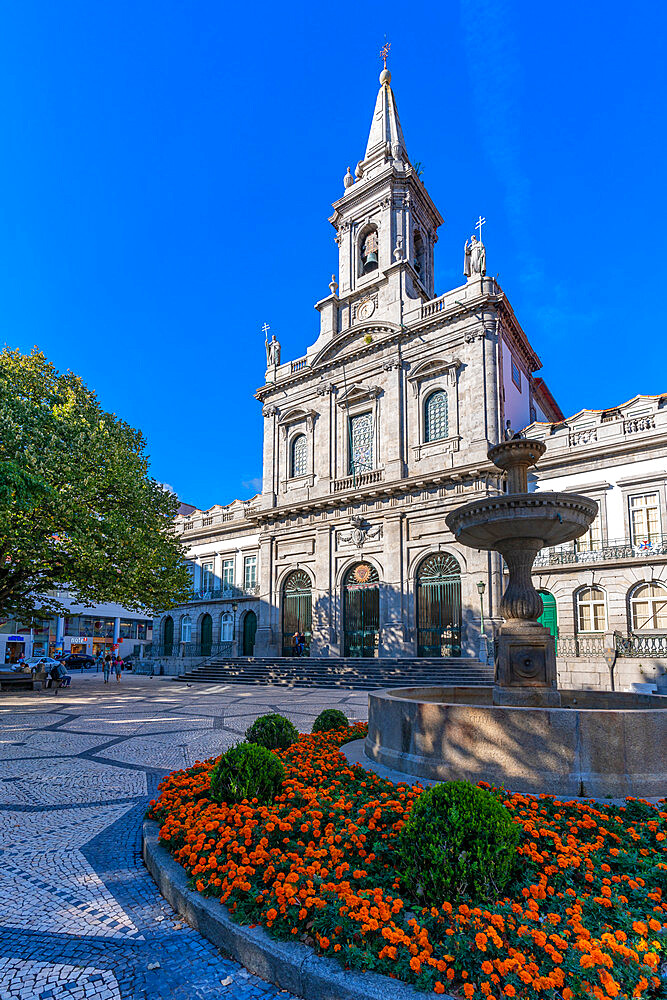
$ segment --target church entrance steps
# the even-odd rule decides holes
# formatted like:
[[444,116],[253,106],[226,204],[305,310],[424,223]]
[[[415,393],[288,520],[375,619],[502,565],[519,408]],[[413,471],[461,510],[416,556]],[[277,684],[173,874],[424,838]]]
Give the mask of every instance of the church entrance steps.
[[223,683],[239,685],[271,685],[301,687],[330,687],[366,690],[405,686],[487,686],[493,684],[493,667],[474,659],[454,658],[323,658],[305,657],[266,658],[244,657],[211,660],[178,676],[177,680],[192,683]]

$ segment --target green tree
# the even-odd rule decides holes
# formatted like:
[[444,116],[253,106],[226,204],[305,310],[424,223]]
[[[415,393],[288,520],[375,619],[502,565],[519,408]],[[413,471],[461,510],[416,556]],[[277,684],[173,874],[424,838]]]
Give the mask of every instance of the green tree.
[[0,611],[4,616],[28,619],[37,614],[62,610],[60,603],[47,591],[66,586],[78,602],[89,605],[102,601],[117,602],[131,609],[157,611],[186,600],[190,582],[180,542],[172,527],[179,500],[147,474],[146,442],[141,433],[111,413],[104,412],[93,392],[72,372],[59,373],[36,347],[29,356],[7,348],[0,353]]

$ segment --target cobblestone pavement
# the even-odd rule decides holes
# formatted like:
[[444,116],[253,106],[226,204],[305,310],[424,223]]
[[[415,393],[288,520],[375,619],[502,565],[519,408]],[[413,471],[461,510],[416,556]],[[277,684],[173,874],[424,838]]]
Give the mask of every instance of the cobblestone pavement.
[[340,707],[353,721],[367,718],[367,695],[362,692],[181,684],[168,679],[124,675],[120,684],[103,685],[102,674],[76,672],[69,691],[0,694],[0,1000],[186,1000],[294,998],[247,972],[184,924],[160,895],[141,861],[140,830],[148,800],[156,795],[158,781],[167,772],[216,754],[237,741],[255,716],[274,710],[287,715],[301,731],[309,731],[315,717],[324,707]]

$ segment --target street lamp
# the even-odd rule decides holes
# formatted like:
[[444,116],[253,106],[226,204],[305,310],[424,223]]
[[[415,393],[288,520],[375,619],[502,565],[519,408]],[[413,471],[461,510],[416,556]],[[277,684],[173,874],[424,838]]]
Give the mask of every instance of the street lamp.
[[[232,605],[231,604],[234,617],[233,622],[233,642],[237,641],[236,640],[236,613],[238,609],[238,602],[233,600]],[[237,651],[238,654],[238,648]],[[233,650],[232,653],[233,656]]]
[[484,636],[484,612],[483,597],[485,592],[486,586],[485,581],[479,581],[477,584],[477,588],[480,598],[481,615],[481,619],[480,630],[481,636]]

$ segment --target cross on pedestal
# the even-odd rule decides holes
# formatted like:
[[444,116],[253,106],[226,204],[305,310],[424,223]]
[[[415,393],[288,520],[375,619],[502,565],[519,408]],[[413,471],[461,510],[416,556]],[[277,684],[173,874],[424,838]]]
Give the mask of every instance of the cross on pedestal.
[[265,339],[268,339],[268,333],[270,329],[270,325],[268,323],[264,323],[262,327],[262,331],[265,335]]
[[475,224],[474,228],[479,230],[478,238],[481,243],[482,241],[482,226],[486,223],[486,219],[480,216]]

